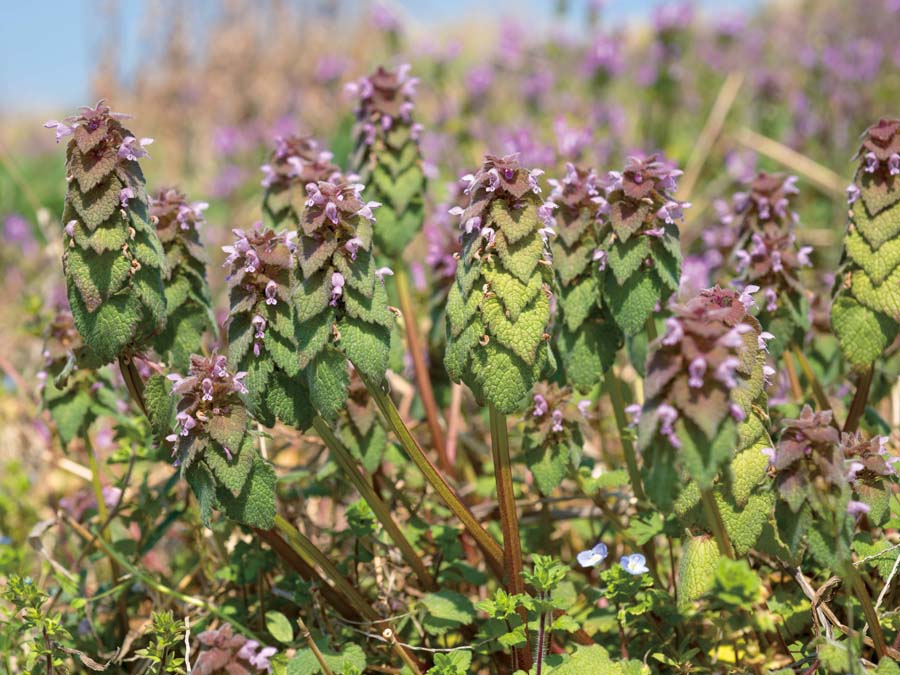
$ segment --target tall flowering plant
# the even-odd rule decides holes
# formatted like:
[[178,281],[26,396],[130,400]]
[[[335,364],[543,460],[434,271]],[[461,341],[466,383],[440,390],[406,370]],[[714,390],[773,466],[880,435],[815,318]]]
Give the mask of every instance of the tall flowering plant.
[[557,235],[551,242],[554,269],[558,283],[558,311],[559,351],[567,380],[582,390],[588,390],[600,381],[603,373],[611,367],[622,341],[622,332],[611,317],[601,294],[601,269],[608,253],[598,248],[600,213],[607,206],[599,177],[591,170],[580,169],[568,163],[565,176],[559,180],[552,179],[548,181],[553,188],[548,201],[541,207],[544,216],[553,227]]
[[165,255],[150,217],[144,178],[138,160],[149,156],[146,147],[153,139],[135,137],[121,122],[129,116],[114,112],[101,100],[95,107],[82,107],[80,113],[61,122],[52,120],[44,126],[55,128],[57,141],[70,136],[66,152],[66,171],[68,183],[63,219],[65,233],[63,263],[72,315],[88,349],[102,362],[141,352],[166,323],[166,301],[163,288],[163,271],[166,266]]
[[831,323],[846,358],[857,371],[871,367],[897,336],[900,322],[900,226],[897,215],[900,211],[900,120],[883,119],[866,131],[858,156],[859,162],[853,182],[848,189],[849,220],[844,242],[844,253],[839,273],[836,277]]
[[414,97],[419,78],[409,76],[410,66],[406,63],[393,72],[380,67],[375,73],[347,86],[348,90],[358,97],[354,132],[355,146],[350,162],[352,167],[366,187],[362,197],[380,203],[378,219],[374,229],[374,241],[376,249],[392,259],[398,259],[421,227],[424,219],[424,204],[425,178],[419,146],[420,125],[413,120]]
[[516,155],[498,157],[488,155],[478,173],[464,177],[469,203],[467,208],[455,207],[452,212],[459,217],[463,235],[463,249],[447,302],[447,347],[445,365],[452,380],[465,382],[478,398],[494,406],[502,413],[515,412],[523,407],[530,389],[546,368],[555,366],[553,356],[548,346],[551,297],[553,286],[548,239],[553,233],[542,220],[539,175],[543,172],[522,167]]
[[364,185],[341,181],[335,183],[322,181],[306,185],[308,195],[297,247],[297,253],[302,279],[295,298],[299,367],[306,381],[314,408],[326,419],[333,420],[347,401],[349,381],[348,360],[365,376],[380,384],[387,367],[393,316],[388,306],[383,277],[392,273],[389,268],[377,268],[372,250],[375,203],[362,201]]

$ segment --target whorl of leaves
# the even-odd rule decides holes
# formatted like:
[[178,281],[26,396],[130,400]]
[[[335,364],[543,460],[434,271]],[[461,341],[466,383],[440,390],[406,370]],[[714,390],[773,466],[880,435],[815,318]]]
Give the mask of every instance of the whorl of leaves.
[[202,212],[209,206],[203,202],[189,202],[184,194],[174,188],[163,188],[150,197],[150,214],[166,256],[166,269],[164,275],[167,317],[166,328],[154,339],[154,347],[158,353],[168,358],[173,367],[184,370],[188,367],[191,353],[200,353],[204,333],[216,334],[216,325],[212,310],[211,295],[206,273],[208,258],[199,237],[198,226],[205,223]]
[[488,155],[478,174],[465,177],[470,200],[467,209],[457,208],[451,212],[460,216],[464,232],[459,264],[447,301],[447,347],[444,363],[453,381],[464,381],[480,400],[494,405],[500,412],[511,413],[523,408],[531,388],[548,366],[555,367],[547,342],[553,279],[545,237],[552,232],[543,226],[539,212],[542,206],[537,179],[541,171],[521,168],[516,154],[500,158]]
[[761,232],[773,229],[782,235],[792,231],[798,219],[796,212],[792,210],[792,202],[799,191],[796,185],[797,177],[780,173],[759,172],[750,182],[746,189],[733,195],[731,206],[731,224],[737,231],[739,248],[745,245],[754,232]]
[[348,86],[359,98],[356,114],[357,121],[354,131],[355,149],[351,158],[351,165],[366,186],[364,197],[381,204],[374,232],[376,249],[393,259],[398,258],[421,227],[424,219],[424,203],[425,181],[418,141],[421,126],[412,119],[413,99],[418,79],[409,76],[410,65],[402,65],[395,71],[388,71],[381,67],[372,75]]
[[738,452],[767,441],[761,416],[765,414],[764,383],[769,370],[766,364],[765,338],[756,319],[746,312],[753,298],[716,287],[702,292],[684,304],[672,306],[673,316],[666,320],[666,332],[652,344],[645,383],[645,402],[638,421],[638,442],[650,471],[647,491],[660,503],[666,505],[678,493],[678,483],[692,481],[700,491],[713,488],[721,468]]
[[558,299],[559,315],[559,349],[567,380],[580,389],[587,390],[597,384],[612,364],[622,341],[621,331],[611,319],[599,293],[600,282],[596,273],[598,205],[605,202],[600,195],[599,177],[591,170],[580,169],[568,163],[565,178],[547,181],[553,188],[549,203],[542,208],[552,210],[556,236],[552,241],[553,264],[559,287]]
[[229,254],[227,259],[230,308],[228,320],[229,360],[247,373],[247,383],[250,393],[247,399],[260,421],[271,427],[277,418],[286,424],[304,429],[311,425],[311,411],[308,404],[308,393],[299,377],[300,367],[297,357],[297,331],[293,298],[299,282],[296,259],[296,232],[278,233],[257,223],[248,231],[234,229],[235,243],[222,249]]
[[360,184],[320,182],[307,185],[308,198],[297,249],[302,277],[296,297],[295,307],[298,331],[299,366],[305,376],[314,408],[326,419],[333,420],[346,403],[349,380],[347,359],[365,376],[377,382],[382,380],[387,367],[393,316],[388,307],[383,275],[391,272],[386,268],[376,269],[372,248],[372,231],[375,220],[372,210],[377,204],[363,202],[359,197],[365,187]]
[[677,221],[683,217],[683,209],[690,205],[674,199],[677,187],[675,178],[682,173],[674,169],[657,154],[644,158],[630,157],[622,172],[610,172],[605,187],[605,197],[598,200],[600,218],[599,237],[600,292],[615,322],[628,337],[642,330],[658,305],[666,302],[679,287],[681,272],[681,255]]
[[302,220],[306,198],[305,185],[322,180],[330,180],[341,172],[339,167],[331,161],[333,156],[331,152],[321,149],[318,141],[308,136],[291,135],[277,138],[275,147],[267,163],[261,166],[264,176],[261,184],[265,189],[263,211],[273,227],[287,225],[297,228]]
[[845,357],[855,369],[865,369],[875,362],[895,339],[900,329],[900,120],[883,119],[867,130],[859,154],[859,163],[853,183],[848,189],[849,213],[842,262],[837,276],[831,321]]
[[163,287],[164,253],[154,228],[150,222],[144,178],[137,160],[148,155],[144,148],[152,139],[137,139],[120,122],[124,115],[113,113],[101,100],[94,108],[83,107],[80,114],[66,119],[63,123],[52,121],[46,124],[57,129],[57,139],[69,135],[66,166],[68,185],[63,216],[66,236],[63,263],[74,322],[90,350],[105,364],[122,354],[140,352],[165,323],[166,303]]
[[169,375],[172,384],[171,395],[177,398],[176,431],[165,439],[172,444],[176,463],[197,497],[204,522],[208,524],[214,509],[222,509],[230,519],[255,527],[267,529],[273,526],[275,513],[275,473],[271,466],[258,454],[254,436],[249,429],[251,420],[240,395],[248,393],[243,381],[247,372],[230,373],[225,355],[205,357],[193,355],[190,359],[190,369],[187,376]]
[[71,312],[61,309],[46,328],[43,353],[44,367],[40,373],[42,405],[50,412],[62,441],[66,445],[76,438],[85,437],[90,426],[98,417],[114,413],[116,408],[116,399],[112,383],[106,376],[90,367],[92,360],[86,352],[81,336],[76,329]]
[[736,250],[738,281],[743,287],[760,289],[761,300],[758,304],[757,317],[764,329],[774,335],[772,357],[777,361],[781,353],[792,345],[802,345],[809,323],[809,292],[804,288],[798,273],[804,268],[811,266],[810,255],[812,248],[808,246],[798,247],[793,232],[778,229],[775,225],[768,224],[760,231],[753,232],[747,249]]
[[572,390],[568,387],[561,387],[554,383],[539,382],[535,385],[531,405],[524,416],[523,448],[525,459],[541,492],[546,495],[550,494],[580,462],[583,442],[581,427],[586,415],[572,399]]

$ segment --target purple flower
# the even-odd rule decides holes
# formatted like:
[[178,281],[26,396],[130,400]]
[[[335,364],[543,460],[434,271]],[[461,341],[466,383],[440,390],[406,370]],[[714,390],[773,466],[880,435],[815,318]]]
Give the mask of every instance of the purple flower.
[[552,420],[551,431],[558,433],[564,431],[563,422],[564,417],[562,411],[554,409],[551,416]]
[[758,337],[758,349],[768,351],[767,344],[768,341],[773,339],[776,337],[771,333],[766,331],[762,331]]
[[850,500],[847,505],[847,513],[853,517],[858,518],[865,514],[869,513],[871,509],[869,505],[863,502],[855,500]]
[[727,357],[717,366],[715,374],[716,379],[730,389],[736,388],[738,384],[734,375],[735,371],[740,365],[740,361],[734,356]]
[[870,151],[864,155],[864,171],[867,173],[874,173],[878,166],[878,161],[877,157],[874,152]]
[[543,417],[549,410],[549,406],[545,398],[540,394],[534,394],[533,398],[534,402],[533,415],[535,417]]
[[644,555],[640,554],[621,556],[620,563],[621,567],[629,574],[636,576],[649,572],[649,569],[646,564],[646,559]]
[[888,165],[889,173],[891,176],[900,175],[900,154],[896,153],[892,153],[889,157],[887,165]]
[[135,196],[133,189],[131,187],[127,187],[120,190],[119,195],[120,204],[123,209],[128,207],[129,200],[134,198]]
[[689,364],[689,386],[693,388],[702,388],[704,383],[703,377],[707,369],[707,363],[704,357],[698,356]]
[[148,145],[152,144],[154,139],[150,138],[142,138],[139,140],[132,136],[126,136],[123,140],[118,150],[118,156],[131,161],[135,161],[141,158],[145,157],[149,158],[149,154],[144,148]]
[[591,401],[588,399],[583,399],[578,402],[577,407],[581,415],[587,418],[589,414],[589,412],[591,405]]
[[625,407],[624,412],[630,416],[631,420],[629,426],[635,426],[639,423],[641,415],[642,409],[640,404],[635,403],[629,405]]
[[388,267],[382,267],[375,270],[374,274],[380,281],[384,282],[384,276],[393,276],[394,274],[392,270]]
[[208,378],[204,378],[201,385],[202,391],[203,392],[202,397],[202,401],[212,401],[213,384],[212,380]]
[[603,562],[608,556],[608,547],[602,542],[598,542],[593,548],[579,552],[576,557],[578,564],[582,567],[586,568],[591,567],[595,567]]
[[678,411],[670,405],[664,403],[657,408],[658,420],[660,424],[659,429],[660,433],[667,438],[671,445],[677,449],[681,447],[681,442],[675,433],[673,425],[679,416]]
[[847,196],[848,206],[853,204],[860,198],[861,192],[859,188],[854,184],[850,184],[846,189]]
[[330,304],[332,306],[336,306],[339,298],[342,296],[345,283],[345,277],[339,272],[333,272],[331,279],[332,288]]
[[607,264],[607,252],[599,249],[598,249],[593,252],[592,260],[598,262],[598,271],[605,271]]
[[63,123],[56,120],[50,120],[43,124],[44,128],[54,128],[56,135],[56,142],[58,143],[62,138],[72,134],[74,130],[73,128]]
[[265,292],[266,299],[265,301],[267,305],[277,305],[277,300],[276,295],[278,287],[277,282],[271,280],[266,283]]
[[670,317],[665,320],[666,332],[661,342],[665,345],[672,346],[676,344],[682,340],[684,336],[684,331],[681,322],[677,319],[673,317]]

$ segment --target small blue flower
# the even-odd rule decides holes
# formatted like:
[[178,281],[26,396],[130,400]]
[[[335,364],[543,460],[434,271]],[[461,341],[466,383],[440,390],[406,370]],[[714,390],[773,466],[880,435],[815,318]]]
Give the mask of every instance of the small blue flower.
[[604,561],[608,555],[608,551],[607,547],[604,543],[600,542],[591,549],[582,551],[577,556],[577,562],[583,567],[595,567]]
[[620,563],[624,570],[630,574],[635,575],[640,575],[649,572],[644,555],[641,554],[625,555],[621,558]]

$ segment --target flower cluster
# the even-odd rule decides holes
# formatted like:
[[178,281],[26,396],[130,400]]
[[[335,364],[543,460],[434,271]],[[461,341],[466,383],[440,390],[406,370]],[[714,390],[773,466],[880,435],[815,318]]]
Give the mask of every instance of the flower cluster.
[[685,303],[672,306],[672,316],[666,320],[666,331],[651,346],[645,383],[645,402],[638,421],[638,440],[647,460],[661,467],[672,467],[673,449],[678,450],[682,464],[691,464],[691,476],[702,489],[710,489],[721,465],[727,461],[735,450],[756,439],[740,432],[739,425],[745,422],[761,429],[755,408],[764,409],[764,383],[773,372],[766,364],[766,341],[770,336],[762,332],[758,323],[747,311],[753,299],[748,295],[716,287],[702,292]]
[[308,196],[297,249],[302,277],[296,300],[296,308],[299,366],[305,373],[312,403],[319,413],[330,419],[335,417],[346,401],[349,378],[346,360],[351,361],[361,374],[380,382],[386,370],[393,317],[388,307],[383,277],[392,273],[388,267],[376,268],[372,247],[375,202],[364,202],[360,196],[365,188],[360,184],[320,182],[306,185]]
[[566,174],[561,180],[551,179],[547,181],[553,189],[547,202],[541,207],[546,220],[553,224],[556,234],[551,243],[554,267],[559,287],[558,301],[560,325],[560,354],[568,380],[579,389],[587,390],[599,382],[603,374],[611,366],[622,340],[621,332],[612,320],[599,295],[597,268],[606,256],[606,252],[597,249],[598,233],[598,208],[606,205],[599,178],[594,172],[567,164]]
[[230,308],[228,321],[229,359],[251,375],[253,385],[250,399],[251,406],[265,424],[272,426],[276,418],[290,425],[305,428],[310,422],[310,414],[306,403],[307,395],[297,381],[300,366],[296,356],[296,338],[292,294],[298,283],[296,259],[296,232],[278,233],[257,223],[249,231],[233,229],[236,239],[234,245],[222,247],[227,256]]
[[418,79],[409,76],[410,65],[402,65],[395,72],[380,68],[372,75],[348,86],[348,90],[358,96],[357,121],[354,132],[356,145],[350,164],[366,185],[365,198],[382,204],[374,234],[376,248],[394,260],[398,258],[422,226],[424,215],[425,176],[418,142],[421,126],[412,120],[413,100]]
[[174,432],[165,438],[172,446],[175,460],[197,497],[204,522],[208,523],[215,508],[223,509],[231,519],[256,527],[267,528],[272,526],[275,514],[274,471],[258,454],[249,426],[251,420],[241,397],[249,392],[243,380],[251,375],[246,372],[231,373],[226,356],[214,354],[207,357],[191,355],[188,375],[170,374],[171,394],[177,400]]
[[261,184],[266,188],[263,204],[263,211],[275,226],[285,223],[296,228],[302,220],[306,200],[305,185],[322,180],[335,180],[340,174],[340,168],[332,162],[332,153],[321,148],[318,142],[310,136],[290,135],[276,138],[275,147],[267,163],[261,166],[264,177]]
[[867,130],[859,154],[859,163],[853,183],[848,190],[850,206],[848,226],[844,242],[844,256],[835,284],[835,294],[832,312],[832,326],[847,360],[857,369],[863,369],[871,365],[895,339],[900,329],[900,258],[894,253],[900,232],[896,224],[900,210],[900,120],[883,119]]
[[167,292],[167,315],[166,328],[154,339],[154,349],[167,357],[175,368],[188,367],[190,354],[200,352],[204,333],[215,334],[216,326],[212,311],[211,294],[206,275],[207,255],[199,238],[198,226],[205,224],[203,213],[209,205],[204,202],[189,202],[184,194],[175,188],[163,188],[150,197],[150,214],[166,256],[167,265],[164,276]]
[[797,185],[797,176],[775,173],[759,172],[750,182],[746,189],[733,194],[731,206],[733,220],[731,224],[736,228],[740,242],[744,242],[754,233],[774,228],[778,233],[785,234],[791,231],[798,221],[798,215],[793,209],[792,201],[799,192]]
[[254,673],[271,672],[270,658],[278,652],[274,647],[261,647],[257,641],[248,639],[242,635],[235,635],[230,625],[225,624],[215,630],[206,630],[196,637],[205,649],[199,653],[191,672],[197,675],[217,675],[224,672],[230,675],[250,675]]
[[124,352],[139,352],[164,325],[166,317],[166,300],[163,290],[162,271],[165,267],[165,258],[158,238],[149,218],[143,174],[136,160],[149,156],[145,148],[153,139],[137,139],[119,122],[126,116],[113,112],[101,101],[94,107],[82,107],[80,114],[60,122],[53,120],[44,125],[56,130],[57,140],[70,136],[67,151],[68,188],[63,216],[66,236],[66,248],[63,258],[70,304],[75,324],[93,353],[103,362],[111,361]]
[[447,301],[448,346],[444,363],[452,380],[465,382],[480,400],[485,400],[503,412],[512,412],[523,407],[530,389],[553,358],[548,346],[552,276],[547,239],[552,232],[542,220],[539,178],[542,172],[521,167],[516,155],[497,157],[488,155],[479,172],[463,177],[469,201],[468,207],[452,209],[451,213],[459,216],[463,234],[460,262]]
[[646,158],[630,157],[622,171],[608,173],[603,194],[596,198],[599,218],[597,262],[601,287],[600,292],[616,323],[626,335],[631,336],[642,330],[656,308],[678,290],[681,274],[681,256],[677,222],[683,218],[683,211],[690,204],[676,200],[677,177],[682,173],[664,161],[660,155],[655,154]]
[[581,426],[585,419],[590,401],[582,400],[576,405],[572,398],[572,389],[552,383],[539,382],[535,385],[531,405],[526,413],[522,447],[525,453],[525,458],[538,486],[543,494],[550,494],[580,462],[583,443]]

